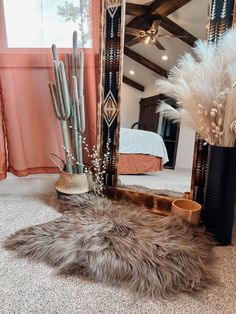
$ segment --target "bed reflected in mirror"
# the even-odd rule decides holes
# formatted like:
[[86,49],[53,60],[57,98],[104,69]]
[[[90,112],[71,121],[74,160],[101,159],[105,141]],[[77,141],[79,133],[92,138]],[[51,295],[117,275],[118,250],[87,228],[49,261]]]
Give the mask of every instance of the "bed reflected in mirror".
[[[183,54],[187,52],[193,54],[193,45],[196,40],[205,38],[206,26],[208,11],[208,0],[200,0],[185,1],[177,10],[172,1],[163,9],[160,15],[153,8],[153,1],[145,1],[129,0],[126,6],[124,59],[123,82],[121,92],[120,143],[119,154],[119,161],[117,166],[118,176],[118,185],[132,186],[137,185],[156,190],[168,190],[182,193],[190,191],[195,140],[195,132],[181,124],[170,121],[161,113],[156,110],[163,100],[174,108],[178,107],[177,101],[161,93],[155,86],[156,81],[162,77],[167,77],[169,71]],[[134,7],[151,12],[140,17]]]

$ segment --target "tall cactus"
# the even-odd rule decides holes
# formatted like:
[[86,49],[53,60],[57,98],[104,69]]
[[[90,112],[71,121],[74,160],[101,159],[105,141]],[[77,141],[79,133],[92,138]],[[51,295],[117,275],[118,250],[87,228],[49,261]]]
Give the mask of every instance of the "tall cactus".
[[[66,171],[70,173],[83,173],[82,138],[85,129],[85,121],[84,98],[83,92],[84,86],[84,54],[81,50],[79,61],[80,61],[79,76],[79,89],[78,91],[77,70],[78,65],[77,46],[77,32],[73,32],[73,39],[72,62],[72,77],[70,80],[69,54],[66,54],[65,59],[65,68],[63,62],[59,60],[58,52],[55,44],[52,45],[53,64],[55,83],[49,83],[49,88],[56,117],[60,120],[61,124],[66,160]],[[73,166],[72,164],[70,151],[72,147],[73,158],[78,162]],[[70,91],[72,91],[72,95],[70,95]],[[70,82],[72,86],[70,89]]]

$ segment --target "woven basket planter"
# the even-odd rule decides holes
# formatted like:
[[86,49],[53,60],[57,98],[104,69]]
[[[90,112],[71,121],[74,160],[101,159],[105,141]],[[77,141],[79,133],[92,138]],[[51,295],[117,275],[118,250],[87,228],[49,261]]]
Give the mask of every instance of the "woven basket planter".
[[58,197],[60,194],[75,195],[86,193],[92,190],[94,190],[93,189],[95,185],[91,176],[84,173],[78,174],[71,174],[66,172],[62,172],[60,175],[59,179],[57,180],[55,184],[55,188],[58,193]]

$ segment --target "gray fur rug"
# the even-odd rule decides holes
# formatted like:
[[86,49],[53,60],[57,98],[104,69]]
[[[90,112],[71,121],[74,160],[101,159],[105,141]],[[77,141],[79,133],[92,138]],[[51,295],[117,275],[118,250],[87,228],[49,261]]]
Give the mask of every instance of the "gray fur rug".
[[113,204],[110,200],[89,194],[82,197],[76,197],[69,201],[61,202],[62,209],[66,210],[61,217],[50,222],[20,230],[6,239],[4,243],[5,249],[14,251],[18,257],[26,257],[38,262],[43,262],[57,269],[60,274],[77,275],[115,286],[127,288],[141,296],[147,296],[154,299],[161,298],[168,298],[182,292],[193,294],[207,287],[215,282],[211,268],[214,260],[213,251],[213,244],[210,239],[201,228],[192,228],[176,216],[163,217],[136,207],[126,202],[117,204]]

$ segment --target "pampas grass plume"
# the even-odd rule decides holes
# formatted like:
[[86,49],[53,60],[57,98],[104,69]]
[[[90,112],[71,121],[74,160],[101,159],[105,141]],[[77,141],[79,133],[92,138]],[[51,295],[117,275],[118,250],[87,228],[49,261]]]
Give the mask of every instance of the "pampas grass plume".
[[204,139],[211,145],[230,147],[236,147],[236,134],[235,130],[236,120],[236,54],[236,28],[232,28],[224,34],[221,40],[217,43],[207,43],[206,41],[198,40],[195,45],[194,49],[195,57],[187,52],[169,72],[168,80],[164,78],[157,81],[157,86],[158,92],[173,98],[180,104],[180,109],[175,109],[168,105],[163,103],[158,107],[157,112],[163,112],[167,117],[175,122],[181,121],[187,126],[192,128]]

